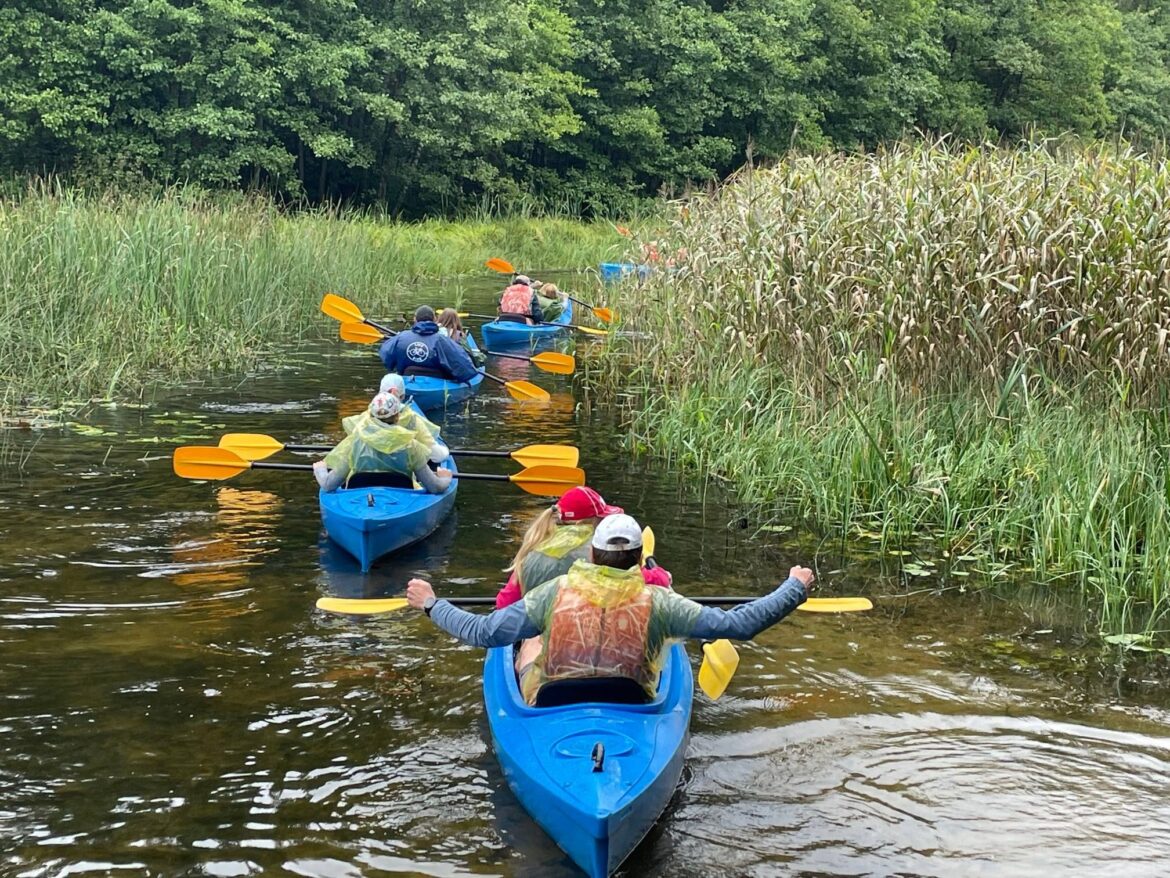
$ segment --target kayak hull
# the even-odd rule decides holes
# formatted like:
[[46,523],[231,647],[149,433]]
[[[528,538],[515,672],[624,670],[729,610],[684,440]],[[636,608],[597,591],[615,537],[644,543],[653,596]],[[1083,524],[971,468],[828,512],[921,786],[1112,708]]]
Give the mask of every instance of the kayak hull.
[[573,314],[573,300],[566,300],[564,309],[553,325],[529,325],[517,322],[494,320],[483,325],[481,330],[485,346],[489,350],[505,347],[533,346],[542,341],[558,338],[570,331]]
[[645,280],[651,272],[650,266],[644,264],[626,263],[600,263],[599,270],[602,281],[606,283],[613,283],[629,276],[636,275],[639,280]]
[[[470,381],[462,383],[436,377],[415,375],[405,376],[404,382],[407,395],[422,411],[433,410],[457,405],[476,394],[484,379],[483,374],[476,374]],[[475,350],[479,349],[470,331],[467,336],[469,347]]]
[[[490,649],[485,661],[483,685],[485,705],[496,755],[509,786],[530,815],[587,875],[604,878],[616,870],[654,825],[672,799],[683,770],[693,698],[693,676],[682,644],[670,646],[655,701],[644,705],[592,703],[536,708],[525,705],[512,668],[512,647]],[[605,746],[601,771],[594,771],[593,754],[597,743]]]
[[[368,487],[340,489],[332,493],[319,492],[319,501],[322,520],[329,537],[359,561],[363,573],[367,573],[378,559],[429,536],[453,510],[458,479],[452,479],[450,486],[441,494],[431,494],[420,488]],[[449,457],[442,465],[455,472],[456,468],[453,460]]]

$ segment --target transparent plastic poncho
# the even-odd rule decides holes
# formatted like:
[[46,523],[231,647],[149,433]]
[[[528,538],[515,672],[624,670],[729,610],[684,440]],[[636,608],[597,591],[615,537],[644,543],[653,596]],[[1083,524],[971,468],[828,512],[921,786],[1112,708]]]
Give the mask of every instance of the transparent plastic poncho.
[[346,465],[350,476],[362,472],[393,472],[411,476],[416,469],[426,464],[431,445],[418,441],[416,433],[412,430],[396,424],[385,424],[368,413],[358,416],[349,433],[325,458],[326,466],[333,470]]
[[576,560],[588,559],[590,542],[594,529],[594,524],[560,525],[549,538],[537,545],[521,564],[517,574],[522,594],[533,588],[567,573]]
[[[438,439],[441,428],[408,405],[402,408],[398,417],[397,425],[413,431],[420,442],[428,445],[428,449]],[[359,414],[346,417],[342,419],[342,427],[347,436],[351,434],[360,420],[370,413],[364,412]]]
[[634,678],[653,698],[666,644],[671,640],[689,634],[702,608],[664,588],[645,586],[640,569],[618,570],[577,560],[566,574],[525,596],[526,614],[542,631],[542,649],[531,672],[523,680],[524,697],[532,704],[539,688],[546,682],[569,678],[614,676]]

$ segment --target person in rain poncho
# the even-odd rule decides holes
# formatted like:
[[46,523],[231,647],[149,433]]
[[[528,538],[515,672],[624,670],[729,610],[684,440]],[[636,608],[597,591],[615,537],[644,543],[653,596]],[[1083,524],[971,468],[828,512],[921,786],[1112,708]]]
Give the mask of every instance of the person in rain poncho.
[[[406,404],[406,391],[404,379],[396,373],[388,373],[381,379],[379,393],[391,395],[402,404],[397,421],[397,425],[414,431],[419,442],[433,446],[429,457],[432,464],[441,463],[450,456],[450,452],[440,437],[440,427],[431,421],[411,405]],[[342,418],[342,427],[347,436],[352,433],[357,424],[365,417],[366,413],[363,413]]]
[[430,493],[438,494],[446,490],[452,478],[451,472],[443,467],[431,472],[427,460],[444,460],[450,452],[431,437],[420,441],[419,433],[397,423],[403,406],[398,397],[380,392],[371,402],[367,411],[351,424],[346,437],[322,460],[312,466],[320,487],[327,492],[335,491],[357,473],[394,473],[412,477]]
[[436,625],[465,643],[481,647],[500,647],[540,634],[544,647],[531,666],[520,670],[520,689],[531,705],[543,683],[582,677],[622,677],[634,679],[653,698],[665,648],[671,640],[682,638],[747,640],[783,619],[805,600],[813,582],[812,570],[793,566],[788,577],[773,593],[727,611],[695,603],[666,588],[646,586],[637,565],[641,550],[641,528],[630,515],[609,515],[597,526],[591,543],[592,561],[577,560],[567,573],[528,591],[519,602],[486,615],[471,614],[435,597],[431,584],[417,578],[408,582],[407,597],[411,606],[424,611]]

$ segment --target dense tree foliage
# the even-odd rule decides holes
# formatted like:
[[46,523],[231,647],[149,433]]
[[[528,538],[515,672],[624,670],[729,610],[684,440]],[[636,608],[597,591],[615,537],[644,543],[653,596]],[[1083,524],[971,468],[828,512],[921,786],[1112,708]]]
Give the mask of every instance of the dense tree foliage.
[[619,210],[629,199],[724,175],[746,158],[777,156],[789,148],[864,147],[918,129],[972,138],[1039,132],[1164,137],[1170,129],[1170,4],[1159,0],[362,0],[9,0],[0,11],[0,173],[58,173],[101,184],[194,182],[211,187],[262,187],[291,197],[371,203],[408,215],[482,205],[514,204],[521,197],[583,210]]

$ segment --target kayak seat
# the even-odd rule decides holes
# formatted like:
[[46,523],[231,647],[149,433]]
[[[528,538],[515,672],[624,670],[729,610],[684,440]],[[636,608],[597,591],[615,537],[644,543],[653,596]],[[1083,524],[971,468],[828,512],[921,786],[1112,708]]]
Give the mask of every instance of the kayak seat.
[[350,489],[376,487],[387,487],[413,489],[414,485],[411,477],[397,473],[385,472],[365,472],[354,474],[348,481],[346,487]]
[[537,691],[535,707],[556,707],[568,705],[594,702],[620,704],[646,704],[651,700],[645,689],[633,679],[626,677],[585,677],[580,678],[557,680],[546,683]]
[[530,318],[528,315],[524,315],[511,313],[500,313],[496,318],[498,322],[512,322],[521,323],[526,325],[530,325]]
[[432,377],[447,380],[452,380],[449,374],[442,371],[425,367],[409,366],[404,371],[404,376]]

